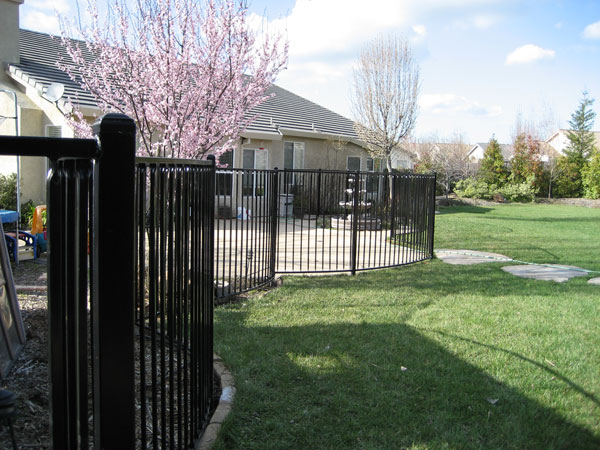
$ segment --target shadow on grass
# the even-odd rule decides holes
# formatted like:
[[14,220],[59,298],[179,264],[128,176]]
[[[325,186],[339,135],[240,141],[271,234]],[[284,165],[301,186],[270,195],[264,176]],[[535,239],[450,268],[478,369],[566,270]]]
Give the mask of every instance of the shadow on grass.
[[457,357],[414,328],[404,324],[317,324],[288,327],[247,327],[245,312],[238,310],[222,311],[216,338],[219,351],[233,371],[238,388],[233,415],[224,428],[219,448],[341,448],[388,449],[404,447],[431,448],[599,448],[600,438]]
[[[291,277],[284,281],[284,288],[288,284],[294,289],[347,289],[355,296],[373,296],[373,293],[384,292],[395,292],[398,296],[416,294],[427,299],[433,299],[448,295],[492,298],[508,296],[521,296],[525,293],[542,297],[565,294],[566,298],[572,295],[587,294],[594,290],[594,286],[586,284],[584,280],[571,280],[566,283],[560,283],[520,278],[502,271],[500,267],[516,264],[511,262],[487,263],[468,266],[447,264],[439,260],[432,260],[397,268],[360,273],[354,277],[344,275],[323,277]],[[371,300],[368,305],[373,306]]]
[[600,407],[600,399],[595,395],[561,374],[559,371],[516,352],[496,346],[483,343],[467,338],[444,332],[439,330],[422,328],[417,327],[416,329],[433,333],[453,339],[460,340],[464,342],[489,349],[495,351],[504,353],[522,360],[547,372],[554,377],[559,379],[563,382],[567,384],[573,389],[581,394]]
[[439,208],[440,214],[444,215],[447,214],[454,214],[458,213],[469,214],[485,214],[493,210],[494,208],[471,205],[454,205],[452,206],[442,206]]
[[579,214],[578,216],[566,217],[558,217],[554,216],[550,217],[523,217],[501,216],[486,216],[485,220],[493,220],[513,222],[540,223],[546,223],[556,225],[563,223],[572,223],[581,224],[588,223],[598,225],[599,217],[583,217]]

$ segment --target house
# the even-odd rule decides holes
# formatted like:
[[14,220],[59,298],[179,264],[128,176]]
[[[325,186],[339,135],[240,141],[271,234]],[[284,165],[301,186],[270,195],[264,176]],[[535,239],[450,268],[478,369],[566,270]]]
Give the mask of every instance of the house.
[[[569,145],[568,135],[569,129],[559,129],[552,134],[549,138],[545,140],[545,144],[551,147],[557,152],[562,155],[564,155],[564,151]],[[600,148],[600,131],[592,131],[595,138],[595,145]]]
[[[489,141],[484,143],[477,143],[472,146],[468,153],[468,156],[471,162],[478,163],[483,159],[486,150],[489,144]],[[500,144],[501,152],[506,163],[510,162],[513,156],[514,150],[512,144]]]
[[[355,132],[352,121],[338,114],[273,84],[269,90],[274,96],[255,109],[256,118],[241,135],[234,150],[221,156],[219,166],[255,169],[281,168],[298,169],[324,169],[378,171],[381,164],[371,158]],[[79,107],[87,119],[92,120],[102,114],[92,96],[83,90],[55,65],[60,55],[67,57],[60,41],[47,34],[19,29],[19,6],[24,0],[0,0],[0,59],[2,66],[0,73],[0,89],[16,93],[18,106],[18,119],[21,135],[68,137],[75,136],[64,117],[74,105]],[[23,158],[21,160],[23,187],[23,200],[43,201],[45,197],[45,176],[48,168],[45,158]],[[13,117],[14,103],[10,95],[0,93],[0,115]],[[0,160],[0,172],[14,172],[15,157]],[[0,126],[0,134],[15,134],[14,120],[6,120]],[[57,87],[59,95],[49,91]],[[400,164],[411,164],[408,159]]]

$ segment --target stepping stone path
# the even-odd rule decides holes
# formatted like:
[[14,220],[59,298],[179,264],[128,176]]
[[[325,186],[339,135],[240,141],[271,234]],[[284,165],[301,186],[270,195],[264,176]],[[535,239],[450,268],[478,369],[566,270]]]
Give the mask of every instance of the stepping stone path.
[[[549,265],[526,264],[522,265],[503,266],[502,270],[519,277],[558,282],[563,282],[575,277],[585,277],[590,275],[579,267],[563,265]],[[448,264],[459,265],[466,265],[496,262],[509,262],[514,261],[510,258],[500,254],[467,250],[451,250],[441,249],[435,251],[437,258]],[[587,283],[600,285],[600,277],[590,279]]]
[[472,250],[451,250],[441,249],[435,251],[437,258],[442,260],[443,262],[454,265],[468,265],[495,262],[509,262],[513,260],[505,255],[494,253],[474,251]]
[[571,278],[578,277],[585,277],[589,275],[580,268],[575,266],[545,265],[515,265],[502,267],[502,270],[517,276],[524,278],[531,278],[539,280],[553,281],[561,283],[567,281]]

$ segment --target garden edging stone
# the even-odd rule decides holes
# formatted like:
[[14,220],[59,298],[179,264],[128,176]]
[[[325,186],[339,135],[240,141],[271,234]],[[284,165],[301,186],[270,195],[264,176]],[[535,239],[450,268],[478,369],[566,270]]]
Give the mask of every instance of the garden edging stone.
[[195,450],[208,450],[212,448],[216,440],[222,424],[230,412],[231,412],[236,391],[233,377],[231,373],[224,364],[221,358],[215,354],[213,358],[213,368],[220,378],[221,388],[221,394],[218,405],[213,414],[203,434],[195,447]]

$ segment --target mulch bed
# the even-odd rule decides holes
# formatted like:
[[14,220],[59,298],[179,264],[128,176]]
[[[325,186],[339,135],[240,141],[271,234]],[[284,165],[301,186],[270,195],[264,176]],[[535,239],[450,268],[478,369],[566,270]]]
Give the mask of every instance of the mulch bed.
[[[3,387],[17,394],[17,416],[14,422],[14,427],[19,449],[49,449],[49,391],[48,368],[48,337],[47,298],[45,290],[34,291],[17,289],[17,293],[27,341],[7,378],[1,382]],[[13,274],[16,286],[44,286],[46,282],[46,262],[43,258],[36,261],[25,261],[17,266],[13,265]],[[8,427],[2,424],[0,431],[0,449],[13,449]]]

